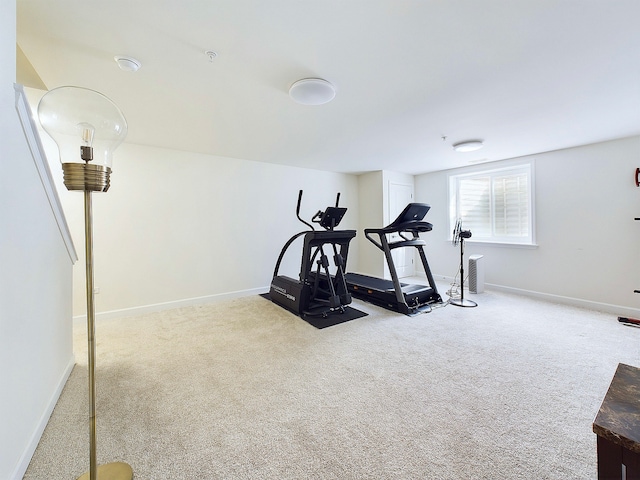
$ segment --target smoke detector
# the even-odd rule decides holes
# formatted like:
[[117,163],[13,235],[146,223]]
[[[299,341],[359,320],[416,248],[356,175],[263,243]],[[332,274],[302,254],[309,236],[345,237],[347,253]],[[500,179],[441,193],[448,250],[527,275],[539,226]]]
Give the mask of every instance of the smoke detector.
[[124,71],[135,72],[142,66],[141,62],[131,57],[123,56],[115,56],[114,59],[118,65],[120,69]]

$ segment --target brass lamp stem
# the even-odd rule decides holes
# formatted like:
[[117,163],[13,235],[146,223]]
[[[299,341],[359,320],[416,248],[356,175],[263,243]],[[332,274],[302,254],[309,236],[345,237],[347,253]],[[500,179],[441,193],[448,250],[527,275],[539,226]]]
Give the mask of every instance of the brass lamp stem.
[[96,412],[95,399],[96,395],[95,374],[95,312],[94,297],[93,274],[93,246],[92,223],[92,199],[90,190],[84,190],[85,239],[86,277],[87,317],[88,357],[89,408],[90,436],[90,463],[89,476],[90,480],[97,480],[97,458],[96,435]]
[[88,354],[89,413],[90,433],[90,466],[89,471],[82,475],[78,480],[132,480],[133,474],[131,467],[123,462],[114,462],[98,466],[97,462],[96,421],[96,397],[95,364],[96,353],[95,340],[95,315],[94,292],[93,257],[92,205],[91,188],[87,187],[84,191],[85,241],[86,275],[87,319]]
[[[109,188],[110,168],[90,164],[87,159],[87,164],[67,163],[63,164],[64,180],[68,190],[84,190],[84,198],[86,285],[87,315],[88,367],[90,442],[90,466],[89,471],[82,475],[78,480],[132,480],[133,476],[132,468],[125,462],[114,462],[102,465],[97,465],[96,424],[96,392],[95,369],[96,360],[95,319],[93,257],[93,246],[92,191],[105,191]],[[92,152],[83,152],[83,160],[85,155]]]

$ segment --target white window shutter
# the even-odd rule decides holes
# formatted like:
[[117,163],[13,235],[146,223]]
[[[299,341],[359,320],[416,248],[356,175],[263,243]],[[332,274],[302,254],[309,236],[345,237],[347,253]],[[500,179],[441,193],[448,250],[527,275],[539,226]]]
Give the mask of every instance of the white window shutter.
[[491,170],[450,176],[450,201],[453,208],[451,222],[458,218],[462,219],[464,229],[472,230],[473,240],[478,241],[504,243],[533,244],[533,192],[532,165],[528,163]]

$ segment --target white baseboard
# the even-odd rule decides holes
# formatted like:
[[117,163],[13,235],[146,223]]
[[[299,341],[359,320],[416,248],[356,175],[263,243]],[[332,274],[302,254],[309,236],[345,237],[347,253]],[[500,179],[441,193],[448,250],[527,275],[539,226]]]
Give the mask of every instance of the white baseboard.
[[[205,304],[252,295],[268,292],[269,286],[257,288],[224,293],[160,303],[122,309],[100,312],[96,312],[96,320],[105,320],[122,317],[139,315],[178,308]],[[86,321],[86,315],[74,316],[73,321]]]
[[[613,314],[617,316],[622,316],[634,318],[640,318],[640,309],[576,298],[522,289],[495,284],[485,283],[486,288],[509,293],[526,296],[543,300],[550,302],[594,310]],[[439,275],[434,275],[435,281],[442,281],[451,282],[455,279],[449,276]],[[467,287],[465,281],[465,288]]]
[[532,297],[556,303],[579,307],[603,312],[621,316],[636,318],[640,317],[640,309],[622,306],[600,302],[596,302],[582,299],[538,292],[492,284],[485,283],[486,287],[499,291]]
[[38,423],[36,428],[31,437],[14,471],[10,478],[13,480],[21,480],[24,476],[31,460],[60,396],[65,385],[72,371],[75,364],[75,359],[73,354],[63,373]]

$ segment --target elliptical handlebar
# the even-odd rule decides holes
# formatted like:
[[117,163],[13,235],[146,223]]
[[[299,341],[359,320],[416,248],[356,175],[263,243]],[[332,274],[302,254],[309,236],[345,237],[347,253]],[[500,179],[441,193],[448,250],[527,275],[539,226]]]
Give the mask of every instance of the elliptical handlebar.
[[300,215],[301,200],[302,200],[303,191],[302,188],[299,192],[296,211],[296,215],[299,221],[308,226],[310,229],[315,231],[315,229],[312,225],[301,218]]
[[298,201],[297,199],[296,215],[299,217],[300,210],[302,197],[303,193],[303,190],[299,190]]
[[303,190],[299,190],[297,205],[296,210],[296,215],[299,221],[309,227],[312,231],[316,231],[312,223],[317,223],[327,230],[331,231],[339,224],[347,209],[339,207],[340,193],[339,191],[337,194],[335,207],[328,207],[324,212],[320,210],[313,216],[310,223],[301,218],[300,213]]

